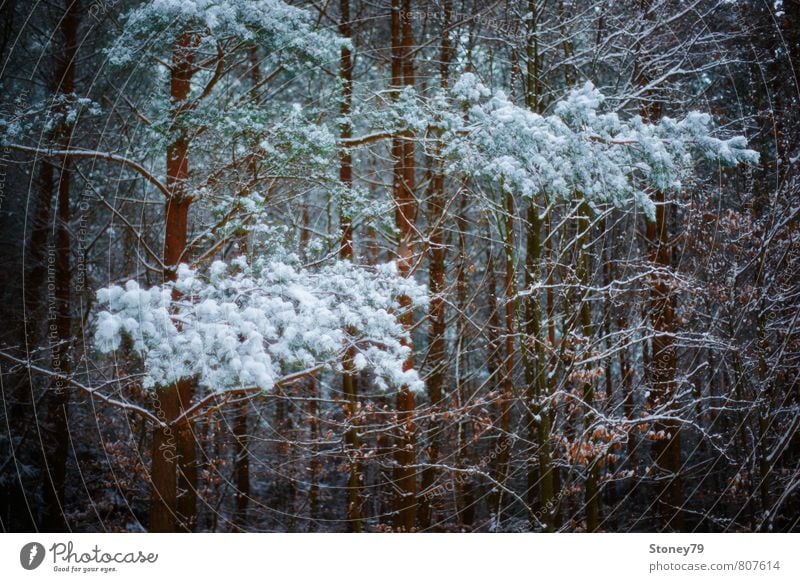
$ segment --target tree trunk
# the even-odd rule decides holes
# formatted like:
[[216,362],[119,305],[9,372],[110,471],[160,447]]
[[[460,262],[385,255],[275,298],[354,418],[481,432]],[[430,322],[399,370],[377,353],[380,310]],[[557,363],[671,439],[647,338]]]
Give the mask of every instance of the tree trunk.
[[[430,372],[427,379],[427,391],[431,406],[432,421],[429,434],[428,453],[428,463],[435,464],[439,461],[440,453],[439,438],[443,429],[435,418],[440,409],[447,369],[445,337],[446,329],[444,293],[445,289],[445,270],[446,248],[443,233],[442,223],[445,213],[445,174],[441,156],[441,146],[436,146],[433,158],[433,175],[428,205],[429,245],[429,283],[430,293],[429,316],[430,321],[429,334],[429,350]],[[453,52],[449,38],[449,28],[452,12],[452,0],[445,0],[442,7],[443,11],[442,33],[440,48],[440,87],[445,90],[448,86],[450,60]],[[429,497],[423,497],[419,510],[419,523],[422,531],[431,526],[432,509]],[[436,481],[436,470],[432,467],[427,467],[422,471],[421,490],[425,493]]]
[[516,268],[515,262],[514,219],[515,208],[512,194],[504,191],[501,183],[501,195],[504,199],[505,215],[501,228],[503,235],[505,267],[503,289],[504,336],[498,422],[500,433],[494,448],[497,452],[496,478],[497,484],[493,488],[494,492],[492,506],[495,517],[495,526],[500,527],[501,522],[503,491],[499,486],[504,486],[508,476],[511,441],[510,431],[511,423],[511,413],[514,395],[513,377],[515,356],[515,344],[516,320],[515,313],[517,301]]
[[[674,326],[675,300],[666,274],[672,266],[669,227],[669,209],[665,202],[664,192],[659,190],[654,193],[656,208],[655,222],[647,222],[646,234],[650,247],[650,260],[660,272],[651,278],[650,299],[651,303],[650,316],[653,332],[652,346],[646,371],[652,386],[651,403],[655,406],[663,406],[662,414],[674,409],[676,358],[674,339]],[[683,513],[680,509],[683,504],[681,476],[680,426],[677,421],[668,420],[655,423],[654,433],[664,432],[665,437],[656,441],[653,447],[653,454],[658,476],[664,479],[664,484],[658,486],[655,507],[664,529],[683,530]],[[660,104],[655,102],[642,107],[642,118],[651,123],[657,122],[662,113]],[[639,8],[646,20],[652,21],[654,17],[651,0],[641,0]],[[641,87],[646,87],[649,81],[647,72],[637,64],[636,79]]]
[[233,521],[234,531],[246,531],[248,520],[248,508],[250,496],[250,473],[248,443],[249,428],[248,423],[248,415],[249,403],[246,399],[241,401],[234,412],[234,482],[236,489],[235,498],[236,504],[235,513]]
[[308,402],[307,406],[309,422],[309,438],[312,444],[310,448],[311,459],[310,464],[309,487],[309,512],[310,518],[308,531],[316,531],[317,521],[320,517],[319,490],[319,474],[320,464],[318,456],[319,426],[319,419],[318,400],[319,392],[317,384],[317,379],[315,375],[311,375],[308,380],[309,394]]
[[[71,341],[71,296],[70,239],[69,234],[71,181],[68,158],[61,158],[58,176],[58,197],[55,242],[55,310],[49,310],[48,317],[49,324],[48,339],[53,346],[51,364],[54,371],[67,376],[71,371],[69,345]],[[64,502],[66,466],[69,451],[68,444],[68,413],[69,393],[61,378],[52,382],[46,401],[47,410],[45,463],[48,473],[48,479],[44,488],[45,515],[43,527],[44,531],[63,531],[69,527],[66,521]],[[63,38],[64,50],[56,81],[59,93],[66,95],[73,93],[74,89],[77,36],[80,19],[80,9],[78,2],[67,0],[64,15],[60,23],[60,33]],[[65,123],[59,130],[59,142],[64,149],[69,148],[72,135],[72,128]]]
[[[466,236],[468,225],[466,218],[467,196],[462,196],[459,201],[459,207],[456,219],[458,238],[458,269],[456,275],[456,303],[458,311],[456,322],[456,335],[459,339],[455,356],[456,366],[455,378],[459,412],[456,460],[458,468],[464,468],[468,466],[472,447],[468,446],[469,438],[469,423],[462,411],[469,397],[467,390],[467,381],[461,372],[464,366],[468,364],[467,358],[463,355],[462,344],[467,338],[467,320],[466,313],[468,302],[468,281],[467,274],[469,267],[466,246]],[[475,517],[475,489],[470,480],[460,480],[458,484],[458,493],[456,498],[457,510],[460,524],[468,528],[472,528]]]
[[[348,530],[354,532],[363,532],[361,516],[361,482],[363,478],[361,464],[358,460],[360,453],[360,443],[357,426],[351,426],[345,436],[349,449],[349,474],[347,492],[347,518]],[[353,78],[353,58],[351,50],[342,46],[340,53],[340,79],[342,83],[342,93],[340,105],[340,114],[342,121],[340,128],[340,137],[344,140],[352,137],[352,125],[349,119],[352,106]],[[343,360],[342,388],[345,399],[345,414],[348,424],[353,424],[357,408],[358,393],[356,371],[353,362],[355,351],[352,347],[346,353]],[[352,224],[348,209],[340,208],[340,224],[341,238],[339,255],[342,260],[353,260]],[[352,157],[348,148],[341,148],[339,173],[340,181],[349,198],[353,182]],[[352,38],[349,0],[340,0],[340,34],[346,38]]]
[[[665,407],[660,413],[665,414],[674,409],[676,357],[674,343],[674,299],[665,271],[671,268],[671,257],[668,228],[668,208],[665,204],[664,193],[659,191],[655,194],[656,207],[656,220],[647,224],[647,236],[651,246],[651,260],[662,272],[654,276],[651,288],[651,319],[653,328],[652,351],[650,366],[653,390],[652,397],[654,407]],[[658,421],[654,427],[655,434],[664,433],[664,437],[656,441],[653,447],[654,462],[661,471],[660,477],[665,479],[664,484],[658,487],[656,509],[664,527],[680,531],[683,525],[681,508],[683,504],[681,476],[680,426],[676,420]]]
[[[340,65],[339,74],[342,85],[342,94],[340,104],[340,116],[342,120],[340,127],[340,136],[343,141],[352,137],[352,124],[349,118],[352,107],[353,79],[353,56],[349,47],[342,47],[340,51]],[[352,224],[348,209],[340,209],[340,227],[341,233],[340,258],[344,260],[352,260],[353,256],[352,239]],[[340,157],[340,181],[349,194],[352,187],[352,156],[348,148],[341,148]],[[350,19],[350,0],[340,0],[340,17],[339,30],[342,37],[352,40],[352,29]]]
[[[395,496],[393,510],[394,516],[393,525],[396,531],[412,531],[416,523],[417,501],[417,485],[414,465],[416,461],[415,424],[414,412],[415,402],[414,395],[406,385],[398,391],[396,404],[398,412],[398,433],[396,438],[394,479],[398,490]],[[395,217],[400,236],[398,251],[398,266],[400,274],[405,277],[410,276],[413,256],[413,225],[415,218],[415,151],[412,132],[405,131],[393,138],[392,153],[395,161],[393,184],[393,192],[396,209]],[[391,84],[396,96],[403,84],[413,86],[414,82],[413,60],[410,53],[413,46],[411,18],[401,18],[401,11],[408,14],[411,6],[410,0],[392,0],[391,24],[392,56],[391,68],[392,72]],[[413,322],[410,299],[402,296],[399,301],[403,313],[400,318],[402,325],[410,332]],[[405,370],[413,368],[413,348],[410,337],[406,342],[411,351],[404,365]]]
[[[537,446],[536,464],[530,463],[527,476],[530,506],[535,506],[533,496],[538,492],[539,515],[546,531],[552,531],[552,514],[554,510],[554,490],[550,438],[550,412],[541,405],[547,395],[545,347],[541,319],[540,293],[534,292],[528,296],[526,303],[526,347],[522,352],[525,357],[525,370],[528,404],[525,410],[529,410],[528,419],[529,440]],[[539,210],[535,204],[531,203],[528,209],[528,224],[526,263],[526,284],[528,288],[540,282],[541,234],[542,222],[538,214]]]
[[[41,322],[46,319],[42,310],[47,270],[48,235],[52,213],[54,168],[50,161],[43,159],[39,170],[39,189],[30,239],[21,241],[24,266],[30,265],[30,275],[23,280],[23,321],[19,328],[18,345],[22,348],[21,357],[31,358],[32,347],[42,345],[44,338]],[[15,443],[13,456],[19,460],[25,460],[32,465],[44,467],[44,448],[34,445],[26,448],[26,438],[30,430],[38,425],[36,417],[36,405],[39,379],[28,370],[22,369],[4,382],[1,392],[4,399],[7,393],[5,387],[10,384],[12,397],[6,404],[6,416],[15,421],[6,423],[10,439]],[[3,522],[7,531],[35,531],[37,527],[36,518],[31,511],[26,500],[26,490],[35,483],[44,482],[43,474],[32,475],[28,480],[19,479],[7,480],[7,485],[0,490],[0,499]],[[46,387],[50,385],[50,379],[43,378],[40,383]]]
[[[152,476],[153,486],[150,511],[150,531],[157,532],[190,531],[195,527],[197,498],[196,485],[197,476],[195,442],[190,423],[184,421],[177,427],[173,421],[190,405],[193,393],[193,382],[189,379],[183,379],[170,386],[158,387],[155,395],[167,426],[155,428],[152,455]],[[173,52],[171,74],[172,128],[176,138],[167,146],[167,187],[171,195],[166,204],[166,217],[164,247],[165,282],[174,281],[187,244],[188,216],[191,200],[185,191],[188,177],[188,133],[181,125],[181,107],[189,95],[191,79],[194,73],[194,39],[188,33],[181,36]],[[177,300],[179,293],[175,290],[172,297]]]
[[[578,227],[579,231],[576,254],[577,264],[576,268],[578,279],[580,284],[579,303],[580,322],[584,340],[588,349],[592,342],[594,334],[589,299],[589,280],[590,274],[589,255],[586,248],[588,237],[590,211],[587,202],[582,202],[579,211]],[[586,483],[584,501],[585,506],[587,531],[592,532],[596,531],[600,521],[600,492],[598,487],[599,473],[599,459],[593,453],[586,458]],[[586,409],[584,415],[584,438],[589,442],[590,446],[594,445],[591,428],[595,419],[595,414],[591,411],[594,404],[594,380],[588,379],[583,382],[583,398]]]
[[[546,531],[553,531],[552,515],[555,511],[553,470],[550,438],[551,428],[551,413],[541,405],[548,395],[547,378],[547,363],[545,355],[545,341],[542,325],[541,293],[533,292],[527,298],[525,305],[525,342],[521,349],[525,374],[527,403],[526,407],[529,441],[536,444],[536,463],[530,462],[527,471],[528,500],[531,508],[540,507],[538,514]],[[528,108],[535,113],[542,113],[541,86],[539,67],[538,26],[538,13],[535,1],[529,0],[528,7],[531,17],[528,23],[528,35],[526,45],[525,101]],[[525,282],[527,288],[539,283],[541,278],[542,234],[542,223],[537,205],[533,202],[529,205],[527,214],[528,224],[526,247],[526,259]],[[552,273],[548,268],[547,281],[547,317],[550,322],[549,344],[554,344],[554,333],[552,297]],[[550,239],[546,237],[549,252]]]

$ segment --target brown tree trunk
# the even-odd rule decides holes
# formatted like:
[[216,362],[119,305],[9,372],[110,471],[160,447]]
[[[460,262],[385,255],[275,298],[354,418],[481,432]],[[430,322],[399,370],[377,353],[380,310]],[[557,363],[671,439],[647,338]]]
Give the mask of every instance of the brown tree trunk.
[[[655,221],[646,223],[646,234],[650,247],[650,260],[659,272],[652,276],[650,292],[650,318],[653,330],[650,353],[646,362],[645,375],[652,387],[650,400],[652,405],[665,407],[661,413],[668,413],[674,406],[672,401],[675,395],[676,355],[673,336],[674,328],[675,297],[672,293],[667,274],[672,265],[669,229],[669,207],[665,204],[664,191],[655,191],[654,198],[656,209]],[[675,420],[655,422],[654,431],[658,435],[661,431],[666,436],[654,443],[653,454],[658,476],[664,480],[657,488],[657,498],[655,508],[664,528],[681,530],[683,526],[681,469],[680,426]],[[657,122],[662,113],[660,104],[656,102],[642,107],[642,118],[652,123]],[[641,0],[639,8],[646,20],[653,20],[653,12],[650,0]],[[636,78],[641,87],[646,87],[649,81],[648,74],[637,63]]]
[[[627,347],[625,347],[619,350],[619,356],[620,378],[623,403],[623,409],[624,417],[629,424],[629,428],[627,436],[627,461],[628,465],[631,469],[635,469],[636,463],[637,437],[632,423],[634,419],[634,399],[632,382],[633,378],[633,372]],[[624,315],[620,315],[617,320],[618,329],[623,330],[627,329],[627,319]]]
[[[550,441],[551,417],[549,410],[545,410],[541,403],[546,396],[547,387],[545,349],[545,340],[541,323],[542,313],[539,292],[533,292],[526,300],[526,334],[528,344],[523,352],[526,360],[525,365],[526,382],[528,386],[527,394],[529,403],[528,426],[530,443],[536,443],[537,451],[536,457],[537,463],[529,465],[527,475],[530,506],[535,507],[534,501],[538,501],[540,521],[544,524],[545,531],[553,531],[554,497],[554,482]],[[528,223],[526,266],[526,284],[528,288],[539,283],[541,276],[540,260],[542,251],[541,238],[542,221],[538,214],[540,209],[532,202],[528,209]],[[533,498],[538,492],[538,500]]]
[[[543,399],[548,396],[547,365],[545,354],[545,340],[542,323],[541,293],[533,292],[527,298],[525,305],[525,327],[526,343],[521,350],[525,372],[525,380],[528,387],[526,392],[528,403],[526,407],[529,441],[536,444],[535,464],[531,459],[527,472],[528,500],[532,510],[538,507],[538,520],[543,523],[545,531],[553,531],[553,516],[556,509],[554,501],[554,475],[550,440],[551,426],[551,413],[542,406]],[[525,102],[528,108],[535,113],[542,113],[538,20],[538,9],[535,1],[529,0],[528,9],[531,15],[528,25],[526,48]],[[527,211],[528,225],[527,231],[525,283],[527,288],[540,283],[542,250],[542,222],[537,204],[531,202]],[[555,334],[553,314],[552,270],[548,264],[547,281],[547,319],[549,323],[549,343],[553,347]],[[545,232],[549,260],[551,241]]]
[[[353,56],[349,47],[342,47],[340,53],[340,65],[339,74],[342,85],[342,94],[340,104],[340,116],[342,120],[340,127],[340,136],[343,141],[352,137],[352,125],[349,118],[352,107],[353,79]],[[340,225],[341,235],[340,258],[351,261],[353,257],[352,238],[352,222],[348,212],[340,208]],[[349,191],[352,187],[352,156],[348,148],[342,148],[340,155],[340,180],[344,188]],[[350,19],[350,0],[340,0],[340,15],[339,31],[343,37],[352,40],[352,29]]]
[[[466,246],[466,235],[468,227],[466,216],[467,200],[466,196],[462,196],[459,201],[459,207],[456,219],[458,237],[458,269],[456,275],[456,303],[457,307],[456,334],[459,340],[456,350],[456,371],[455,378],[459,412],[456,459],[458,468],[464,468],[469,466],[471,447],[468,446],[469,433],[468,429],[469,423],[462,411],[469,397],[466,385],[467,381],[461,372],[468,360],[463,356],[462,343],[468,339],[467,329],[468,329],[466,313],[468,301],[468,279],[467,274],[469,267]],[[456,499],[458,515],[461,524],[467,528],[472,528],[475,517],[475,488],[470,480],[460,480],[458,484],[458,493]]]
[[[581,328],[586,346],[590,346],[594,336],[590,305],[589,301],[590,265],[589,255],[586,247],[588,239],[590,210],[587,203],[582,202],[579,211],[578,227],[579,232],[576,255],[577,264],[576,269],[580,285],[579,300],[579,311]],[[595,455],[590,455],[586,460],[586,482],[584,500],[587,531],[592,532],[596,531],[599,525],[600,519],[599,460]],[[586,408],[584,415],[584,438],[593,444],[591,429],[596,416],[592,411],[594,404],[594,393],[595,387],[592,379],[583,381],[583,398]]]
[[[445,337],[446,329],[444,293],[445,289],[445,269],[446,249],[441,222],[445,212],[445,176],[441,156],[441,147],[437,147],[434,151],[432,184],[428,206],[429,242],[429,283],[430,293],[429,316],[430,321],[429,336],[429,350],[430,372],[427,379],[427,390],[432,409],[431,413],[433,420],[431,424],[427,451],[429,464],[435,464],[439,461],[440,453],[439,439],[442,429],[436,418],[442,399],[443,387],[447,371]],[[452,48],[449,38],[449,28],[452,12],[452,0],[445,0],[442,5],[443,13],[442,33],[440,48],[440,86],[443,90],[448,87],[450,61],[452,57]],[[419,509],[419,524],[422,531],[430,526],[433,514],[429,497],[423,497]],[[422,471],[421,490],[426,491],[435,484],[436,474],[434,467],[427,467]]]
[[[666,273],[671,268],[671,248],[668,229],[669,220],[663,192],[657,191],[655,197],[656,207],[656,220],[647,224],[647,236],[651,246],[651,260],[661,273],[654,275],[651,290],[651,319],[653,327],[652,352],[650,367],[653,390],[651,397],[655,406],[664,406],[663,414],[674,408],[676,359],[674,340],[674,318],[675,302]],[[666,420],[657,422],[654,428],[656,434],[663,432],[664,438],[657,440],[653,447],[654,462],[661,471],[659,476],[664,479],[664,484],[658,487],[656,509],[664,527],[681,531],[683,514],[680,509],[683,504],[681,475],[680,426],[676,420]]]
[[[504,199],[505,215],[502,226],[503,236],[505,265],[503,291],[504,315],[503,319],[504,329],[503,352],[498,422],[500,433],[494,447],[498,454],[495,475],[498,485],[504,485],[508,475],[509,461],[511,443],[510,436],[511,411],[514,396],[513,376],[515,356],[515,335],[516,323],[515,312],[517,301],[516,297],[517,291],[514,240],[514,218],[515,208],[512,194],[503,191],[501,186],[501,195]],[[502,489],[495,484],[492,506],[497,526],[500,526],[502,507]]]
[[319,514],[319,474],[320,464],[318,456],[319,424],[319,413],[317,400],[319,393],[316,376],[312,375],[308,379],[309,395],[307,407],[309,422],[309,438],[312,444],[310,448],[311,459],[310,464],[309,487],[309,512],[310,518],[308,531],[315,531]]
[[233,521],[234,531],[246,531],[248,520],[248,508],[250,496],[250,473],[248,443],[249,428],[248,423],[248,412],[249,404],[248,400],[243,400],[236,408],[233,428],[234,432],[234,482],[236,489],[235,497],[236,507]]
[[[360,443],[357,426],[351,426],[345,436],[349,449],[349,474],[347,492],[347,518],[348,530],[354,532],[363,532],[361,516],[361,482],[363,478],[361,464],[358,460],[360,453]],[[340,53],[340,79],[342,83],[342,95],[340,105],[340,115],[343,120],[340,127],[340,137],[344,140],[352,137],[352,125],[349,119],[352,106],[353,78],[353,56],[350,48],[342,47]],[[358,393],[356,371],[353,362],[355,350],[351,348],[346,353],[343,360],[342,388],[345,399],[345,411],[346,421],[352,425],[357,408]],[[342,260],[353,260],[352,224],[348,209],[341,208],[340,213],[340,224],[341,238],[339,255]],[[348,148],[342,148],[340,155],[340,167],[339,172],[340,182],[349,195],[353,184],[352,157]],[[340,0],[340,34],[346,38],[352,38],[349,0]]]
[[[414,395],[406,385],[398,391],[396,405],[398,413],[398,432],[395,443],[395,463],[394,478],[398,491],[394,498],[393,511],[394,515],[393,524],[395,530],[409,532],[415,527],[417,507],[417,485],[414,465],[416,461],[415,422],[414,414],[415,406]],[[404,131],[392,139],[392,154],[395,161],[393,184],[393,193],[396,209],[396,223],[399,231],[398,266],[401,276],[410,277],[413,254],[413,225],[415,218],[415,151],[412,132]],[[411,52],[413,45],[411,18],[401,18],[401,11],[406,14],[410,13],[411,0],[392,0],[391,25],[392,53],[392,74],[391,83],[396,95],[402,85],[414,86],[414,73]],[[409,297],[401,297],[399,302],[405,313],[400,318],[401,322],[409,332],[413,323],[413,315],[410,309],[411,303]],[[403,369],[413,368],[413,349],[410,338],[406,344],[412,349]]]
[[[197,498],[196,485],[197,475],[195,441],[190,423],[182,422],[176,426],[174,421],[191,403],[194,385],[190,379],[182,379],[172,385],[157,388],[156,400],[167,426],[155,428],[152,455],[152,476],[153,486],[150,511],[150,531],[157,532],[190,531],[195,527]],[[174,281],[187,244],[188,216],[191,200],[185,191],[188,177],[188,133],[180,124],[182,108],[190,92],[190,82],[195,70],[193,64],[195,39],[188,33],[181,36],[173,52],[171,74],[172,128],[176,138],[167,146],[167,187],[171,195],[167,201],[164,246],[165,281]],[[180,297],[176,290],[174,298]]]

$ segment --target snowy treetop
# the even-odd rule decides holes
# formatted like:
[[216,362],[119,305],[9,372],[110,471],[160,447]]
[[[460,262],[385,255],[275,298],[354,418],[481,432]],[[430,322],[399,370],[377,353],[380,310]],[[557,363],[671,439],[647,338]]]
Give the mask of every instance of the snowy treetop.
[[313,64],[337,58],[339,47],[346,41],[331,33],[314,30],[315,22],[308,11],[290,5],[280,0],[151,0],[126,14],[122,35],[108,52],[112,64],[122,65],[136,62],[144,52],[172,50],[177,38],[186,33],[197,34],[198,40],[219,42],[229,39],[256,43],[272,52],[289,51]]

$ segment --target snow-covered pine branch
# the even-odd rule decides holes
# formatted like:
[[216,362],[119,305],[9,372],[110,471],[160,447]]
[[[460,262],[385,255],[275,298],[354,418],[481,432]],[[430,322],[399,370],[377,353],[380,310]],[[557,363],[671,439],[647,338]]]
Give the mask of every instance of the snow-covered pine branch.
[[309,12],[279,0],[229,0],[225,2],[214,0],[151,0],[125,14],[122,33],[107,53],[112,65],[126,65],[139,62],[143,56],[160,58],[174,47],[178,38],[190,29],[202,53],[216,54],[216,43],[230,41],[256,43],[271,54],[292,53],[299,58],[295,61],[299,66],[325,63],[338,57],[338,52],[345,40],[331,33],[315,30],[315,21]]
[[269,390],[291,372],[323,365],[341,371],[337,361],[347,348],[356,348],[353,362],[356,370],[373,370],[381,387],[404,385],[418,391],[425,388],[416,371],[402,369],[410,351],[402,342],[407,333],[397,319],[401,309],[398,297],[407,296],[418,306],[427,302],[425,287],[399,276],[394,262],[369,270],[342,260],[315,272],[276,260],[261,260],[250,266],[241,258],[229,264],[214,262],[207,276],[182,264],[176,283],[144,289],[131,280],[124,287],[114,286],[98,291],[99,312],[96,317],[94,341],[100,351],[108,353],[120,348],[123,335],[132,341],[133,350],[144,360],[146,387],[167,386],[180,379],[194,377],[206,390],[221,391],[251,386]]
[[449,126],[443,137],[447,147],[443,152],[453,160],[451,168],[498,183],[509,191],[530,198],[544,195],[549,199],[569,199],[579,196],[592,203],[608,203],[620,207],[635,205],[651,220],[655,218],[655,205],[647,194],[650,189],[667,190],[679,189],[699,158],[729,165],[758,162],[758,153],[746,148],[746,139],[740,136],[722,140],[711,135],[711,116],[693,111],[680,121],[666,117],[652,125],[636,115],[624,122],[616,112],[599,113],[604,97],[589,81],[582,87],[572,90],[565,99],[555,104],[552,115],[543,116],[513,104],[501,90],[493,93],[471,73],[465,73],[450,90],[457,104],[468,111],[466,118],[455,115],[448,116]]

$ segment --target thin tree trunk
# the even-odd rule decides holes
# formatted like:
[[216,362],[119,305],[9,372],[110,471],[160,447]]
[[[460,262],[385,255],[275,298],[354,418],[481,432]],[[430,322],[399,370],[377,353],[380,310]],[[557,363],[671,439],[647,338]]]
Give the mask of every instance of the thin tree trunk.
[[[234,440],[233,444],[234,452],[234,474],[233,481],[236,489],[235,494],[236,507],[232,523],[233,531],[246,531],[248,520],[248,509],[250,497],[250,458],[248,444],[249,427],[248,422],[249,403],[243,400],[234,410],[233,432]],[[258,100],[257,90],[261,81],[259,54],[258,47],[254,46],[249,49],[248,53],[250,80],[250,96],[254,103]],[[240,253],[247,258],[249,252],[248,235],[246,231],[240,234]],[[257,161],[253,160],[250,167],[253,180],[257,174]]]
[[[525,365],[529,414],[528,418],[529,440],[537,446],[536,465],[530,463],[528,469],[528,479],[529,501],[533,507],[533,495],[538,492],[541,519],[547,531],[552,531],[552,514],[554,510],[554,488],[550,441],[551,423],[550,411],[541,406],[547,390],[546,375],[546,364],[543,332],[541,323],[542,315],[539,292],[532,292],[526,301],[526,333],[529,344],[524,352],[527,361]],[[528,288],[539,283],[541,275],[540,263],[541,251],[541,220],[538,214],[539,210],[533,202],[528,209],[528,225],[526,264],[526,284]]]
[[[459,207],[456,219],[458,238],[458,269],[456,275],[456,303],[458,310],[456,322],[456,334],[459,339],[456,356],[456,373],[455,378],[459,409],[457,450],[456,454],[457,466],[462,469],[467,466],[471,449],[468,445],[469,434],[468,430],[469,422],[463,418],[463,409],[468,398],[466,380],[461,372],[468,363],[462,352],[462,346],[467,338],[467,319],[466,314],[468,299],[468,281],[467,276],[468,268],[468,260],[466,248],[466,235],[468,223],[465,216],[466,212],[467,200],[466,196],[462,196],[459,201]],[[456,498],[457,510],[461,524],[469,529],[473,526],[475,515],[475,500],[474,487],[470,480],[459,480],[458,485],[458,493]]]
[[[580,206],[578,224],[579,233],[576,254],[578,280],[580,284],[579,299],[580,320],[583,336],[587,346],[591,345],[593,338],[593,328],[589,300],[589,257],[586,247],[588,236],[590,210],[587,203],[583,202]],[[585,506],[587,531],[592,532],[596,531],[600,520],[600,494],[598,486],[599,474],[599,459],[594,454],[590,454],[586,460],[587,470],[584,502]],[[584,415],[584,438],[589,442],[590,446],[594,445],[591,429],[595,418],[592,408],[594,404],[594,381],[589,379],[584,381],[584,387],[583,398],[586,408]]]
[[[394,480],[398,490],[394,500],[394,528],[398,531],[412,531],[416,525],[417,502],[417,485],[414,465],[416,461],[415,422],[415,395],[404,385],[397,393],[398,429],[395,450],[395,463]],[[415,151],[412,132],[404,131],[393,138],[392,153],[395,161],[393,191],[396,208],[396,222],[400,235],[398,254],[398,266],[400,274],[405,277],[410,276],[413,253],[413,225],[415,218]],[[391,68],[392,72],[391,84],[396,96],[402,85],[414,86],[414,73],[411,52],[413,45],[411,18],[401,19],[401,12],[410,13],[411,0],[392,0],[391,24],[392,56]],[[404,312],[400,319],[403,326],[410,332],[413,322],[410,298],[401,296],[399,303]],[[410,337],[406,344],[412,349],[403,369],[411,369],[413,365],[413,348]]]
[[[623,402],[623,414],[630,427],[633,427],[632,422],[634,418],[634,398],[632,386],[633,373],[628,352],[629,352],[627,345],[619,350],[619,357],[620,379]],[[636,457],[637,441],[635,430],[630,428],[627,435],[627,459],[628,465],[631,469],[635,469],[636,465]],[[627,329],[627,319],[624,315],[620,315],[617,319],[617,325],[618,329],[623,330]]]
[[[551,426],[551,413],[541,405],[547,395],[547,365],[544,348],[545,344],[542,327],[542,311],[539,292],[533,292],[527,298],[525,305],[525,330],[527,344],[522,349],[528,403],[526,407],[529,441],[537,445],[536,464],[532,458],[527,470],[528,502],[531,508],[539,507],[539,521],[543,522],[546,531],[553,531],[554,488],[550,438]],[[526,45],[526,68],[525,101],[528,109],[540,114],[542,110],[538,41],[538,13],[535,1],[529,0],[528,7],[531,17],[528,23],[528,35]],[[541,276],[542,234],[542,223],[537,205],[533,202],[529,205],[527,214],[528,224],[526,246],[526,260],[525,283],[527,288],[540,283]],[[550,344],[554,344],[554,326],[552,322],[552,273],[548,269],[547,280],[547,317],[550,322]]]
[[[340,51],[340,64],[339,75],[342,86],[342,92],[340,104],[340,116],[342,120],[340,127],[340,136],[343,141],[352,137],[352,124],[349,117],[352,109],[353,85],[353,56],[350,48],[343,46]],[[353,257],[352,238],[352,224],[348,209],[340,209],[340,227],[341,233],[340,258],[351,261]],[[341,148],[340,157],[340,181],[345,189],[349,192],[352,187],[352,157],[349,148]],[[340,0],[340,15],[339,31],[344,38],[352,40],[352,26],[350,20],[350,0]]]
[[[345,436],[349,449],[349,474],[347,492],[347,518],[348,530],[354,532],[363,532],[361,514],[361,482],[363,478],[361,464],[358,460],[360,453],[360,441],[357,427],[353,425],[357,408],[358,394],[356,371],[353,362],[355,350],[351,347],[344,356],[343,365],[342,387],[345,399],[345,410],[346,422],[351,425]],[[340,104],[340,116],[342,120],[340,128],[340,137],[344,140],[352,137],[352,125],[349,119],[352,107],[353,81],[353,56],[349,47],[342,47],[340,53],[340,66],[339,73],[342,84],[342,94]],[[348,209],[340,208],[340,222],[341,238],[339,255],[342,260],[353,260],[352,220]],[[342,148],[340,155],[340,167],[339,172],[340,182],[349,195],[352,189],[353,179],[352,157],[348,148]],[[340,0],[340,34],[346,38],[352,38],[352,32],[349,0]]]
[[[504,326],[503,331],[503,365],[501,380],[501,390],[499,402],[499,417],[498,422],[500,430],[499,440],[495,446],[498,452],[497,456],[496,479],[500,485],[505,485],[509,471],[511,411],[514,394],[513,376],[515,356],[515,339],[516,323],[515,312],[517,301],[516,297],[517,291],[514,240],[514,218],[515,208],[512,194],[503,191],[501,186],[501,194],[504,198],[505,214],[502,227],[504,240],[504,261],[505,265],[503,291],[504,314],[503,321]],[[492,509],[495,515],[495,526],[499,528],[501,524],[503,490],[496,486]]]
[[[656,209],[656,221],[647,223],[647,236],[651,246],[651,260],[663,273],[654,275],[651,290],[651,319],[653,327],[652,352],[650,365],[653,390],[652,397],[654,405],[666,407],[663,414],[674,408],[676,357],[674,343],[674,300],[667,277],[663,272],[671,267],[671,256],[668,229],[668,211],[662,191],[655,193]],[[654,428],[656,434],[663,433],[664,437],[656,441],[653,447],[654,461],[662,471],[665,480],[658,490],[656,508],[665,528],[681,530],[683,525],[681,508],[683,504],[681,476],[680,426],[676,420],[666,420],[657,422]]]
[[309,527],[309,531],[316,531],[317,521],[320,517],[319,492],[319,469],[320,463],[318,457],[318,448],[317,443],[319,439],[319,415],[317,398],[319,393],[316,375],[311,375],[308,380],[309,392],[308,406],[309,426],[309,438],[312,444],[310,448],[311,459],[310,464],[309,487],[309,512],[310,518]]
[[[429,307],[429,349],[430,373],[427,379],[427,390],[432,409],[431,416],[435,419],[440,408],[447,369],[445,337],[446,329],[444,293],[445,289],[445,269],[446,249],[441,222],[445,212],[445,173],[441,158],[441,147],[437,146],[434,151],[432,184],[428,208],[428,223],[431,230],[429,237],[429,285],[431,297]],[[440,43],[440,88],[444,89],[448,87],[450,61],[453,53],[448,30],[452,13],[452,0],[445,0],[442,5],[443,13],[442,34]],[[437,421],[433,420],[430,432],[428,448],[428,463],[435,464],[439,461],[440,453],[439,439],[442,429]],[[419,510],[419,523],[422,530],[430,527],[432,519],[432,509],[429,497],[423,497]],[[427,467],[422,471],[421,490],[426,492],[436,481],[436,470],[432,467]]]
[[248,421],[249,402],[245,399],[239,403],[234,412],[234,482],[236,489],[235,497],[236,507],[233,521],[234,531],[245,531],[248,523],[248,510],[250,495],[250,473],[248,443],[249,428]]

